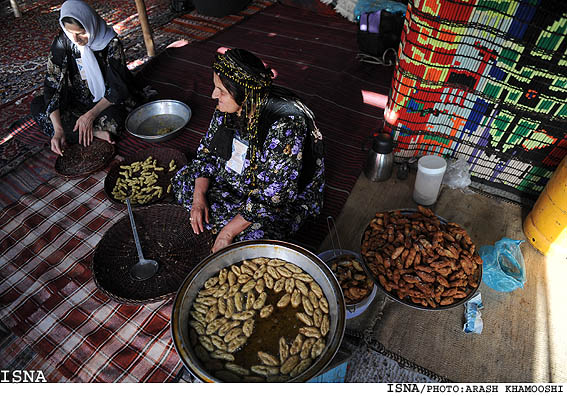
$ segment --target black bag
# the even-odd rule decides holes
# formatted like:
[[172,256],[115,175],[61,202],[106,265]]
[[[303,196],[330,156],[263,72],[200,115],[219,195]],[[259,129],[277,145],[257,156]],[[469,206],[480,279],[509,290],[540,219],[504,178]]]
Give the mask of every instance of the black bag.
[[395,61],[400,43],[404,20],[404,15],[400,13],[394,14],[384,10],[360,14],[359,28],[357,34],[357,40],[360,51],[371,56],[379,58],[385,61]]
[[186,12],[191,10],[194,8],[192,0],[172,0],[171,2],[171,6],[170,6],[172,11],[177,13],[178,12]]

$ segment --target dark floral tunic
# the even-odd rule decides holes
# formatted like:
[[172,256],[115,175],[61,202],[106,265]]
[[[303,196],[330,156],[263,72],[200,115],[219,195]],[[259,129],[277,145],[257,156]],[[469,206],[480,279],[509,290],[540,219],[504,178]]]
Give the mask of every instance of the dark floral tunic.
[[[48,59],[43,96],[36,106],[32,105],[32,113],[46,135],[52,136],[54,131],[48,115],[59,108],[66,136],[70,135],[77,119],[96,104],[86,82],[81,77],[76,61],[80,56],[79,50],[75,47],[65,34],[61,31],[52,44]],[[119,39],[116,37],[109,42],[106,48],[100,51],[93,51],[96,57],[104,79],[106,88],[104,97],[113,105],[104,110],[95,120],[93,126],[93,130],[105,130],[117,136],[122,132],[127,111],[136,104],[132,98],[129,86],[132,82],[132,77],[126,65],[126,61],[122,45]]]
[[[244,163],[243,172],[239,174],[227,167],[227,161],[212,153],[210,149],[211,141],[224,121],[225,113],[216,110],[213,115],[209,129],[198,147],[196,159],[190,164],[181,169],[172,180],[173,188],[177,200],[189,210],[191,209],[196,178],[204,177],[210,180],[207,196],[209,207],[209,224],[205,226],[216,234],[233,218],[238,214],[252,224],[235,238],[235,241],[262,238],[283,239],[295,232],[306,219],[320,213],[323,202],[324,176],[324,159],[322,155],[313,158],[315,165],[312,178],[300,192],[298,186],[299,176],[303,166],[303,150],[306,138],[310,132],[304,117],[291,115],[281,118],[270,126],[262,149],[258,154],[258,167],[256,173],[256,187],[251,190],[251,178],[246,170],[250,166],[249,154]],[[237,128],[234,136],[246,141],[249,136],[242,136]]]

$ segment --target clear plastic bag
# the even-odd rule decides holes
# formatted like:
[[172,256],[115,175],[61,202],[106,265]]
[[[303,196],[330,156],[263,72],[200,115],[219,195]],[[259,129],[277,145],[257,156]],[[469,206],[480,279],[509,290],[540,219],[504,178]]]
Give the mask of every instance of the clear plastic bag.
[[483,274],[482,279],[485,284],[495,290],[503,292],[510,292],[518,288],[523,288],[526,281],[526,275],[524,259],[519,245],[525,241],[521,240],[515,240],[507,238],[503,238],[492,246],[482,246],[477,250],[483,261]]
[[448,162],[447,169],[443,178],[443,184],[444,184],[453,189],[463,189],[467,187],[471,184],[471,179],[469,169],[469,165],[465,158],[459,158],[455,160],[451,160]]
[[481,293],[479,293],[470,300],[465,303],[465,323],[463,329],[465,333],[472,333],[481,334],[483,329],[483,321],[481,315],[480,310],[484,308],[481,297]]

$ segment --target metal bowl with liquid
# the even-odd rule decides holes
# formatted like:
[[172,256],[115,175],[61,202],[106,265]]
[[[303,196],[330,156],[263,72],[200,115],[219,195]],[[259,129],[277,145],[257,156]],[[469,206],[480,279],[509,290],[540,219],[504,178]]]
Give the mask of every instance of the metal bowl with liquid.
[[177,135],[182,128],[186,125],[192,116],[192,112],[189,106],[179,100],[157,100],[142,105],[132,111],[128,116],[126,120],[126,128],[129,133],[141,139],[152,142],[158,142],[170,139]]
[[290,378],[288,382],[305,382],[321,373],[333,359],[343,339],[346,322],[346,318],[344,298],[339,285],[331,270],[316,255],[301,247],[287,242],[268,240],[252,240],[235,243],[205,258],[188,276],[183,283],[176,296],[172,310],[171,323],[171,331],[175,347],[185,367],[199,379],[206,382],[223,382],[201,362],[196,353],[190,338],[190,327],[189,323],[192,319],[190,311],[197,294],[207,280],[217,274],[222,269],[247,259],[252,259],[262,257],[282,259],[298,266],[311,276],[320,286],[328,302],[330,325],[326,345],[322,353],[315,359],[310,367],[295,377]]

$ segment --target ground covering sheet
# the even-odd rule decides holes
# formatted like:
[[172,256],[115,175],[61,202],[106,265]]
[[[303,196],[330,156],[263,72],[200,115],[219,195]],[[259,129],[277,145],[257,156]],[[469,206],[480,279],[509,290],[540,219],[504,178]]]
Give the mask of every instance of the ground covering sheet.
[[45,360],[51,363],[62,377],[75,382],[162,382],[172,380],[180,368],[180,362],[171,339],[169,325],[171,306],[167,301],[138,306],[118,304],[109,299],[96,288],[90,268],[94,249],[108,228],[125,214],[125,210],[112,207],[103,190],[104,170],[82,179],[68,180],[56,176],[0,212],[0,321],[19,337]]

